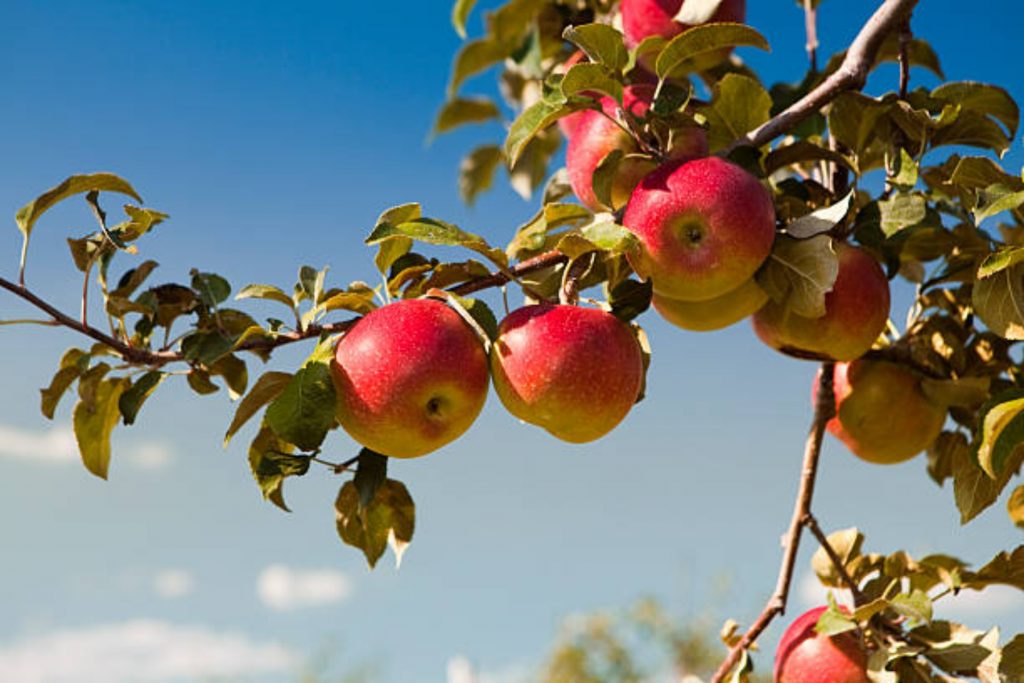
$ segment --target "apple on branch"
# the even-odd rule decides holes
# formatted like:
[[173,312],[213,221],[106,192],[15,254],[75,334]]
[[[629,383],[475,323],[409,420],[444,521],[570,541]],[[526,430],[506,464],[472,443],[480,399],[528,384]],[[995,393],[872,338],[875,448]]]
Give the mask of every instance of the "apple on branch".
[[341,338],[336,347],[332,375],[337,392],[337,420],[353,439],[371,450],[394,457],[409,458],[425,455],[456,439],[468,429],[482,410],[488,390],[487,356],[477,334],[456,311],[440,301],[432,299],[411,299],[392,303],[369,313]]
[[[642,151],[636,141],[624,127],[627,123],[619,120],[618,103],[610,97],[600,99],[601,111],[591,110],[578,112],[566,151],[566,166],[571,187],[582,204],[597,212],[605,208],[598,199],[593,186],[594,173],[610,153],[617,150],[622,152],[624,157],[615,168],[611,191],[611,208],[616,210],[625,205],[640,180],[658,166],[653,158],[639,155]],[[706,156],[708,152],[707,136],[703,130],[695,125],[676,131],[668,155],[671,159],[687,159]],[[641,120],[647,113],[652,102],[655,90],[650,84],[628,86],[624,89],[622,113]]]
[[574,443],[589,442],[604,436],[623,420],[637,400],[644,374],[642,352],[634,334],[627,325],[608,312],[592,308],[544,303],[520,308],[509,314],[500,324],[498,337],[491,349],[491,368],[498,397],[510,413],[523,421],[540,426],[559,439]]
[[790,625],[780,641],[776,652],[774,677],[775,683],[870,683],[867,673],[867,654],[860,640],[851,632],[830,636],[817,633],[815,627],[821,615],[826,611],[827,607],[819,607],[806,612]]
[[833,287],[825,296],[825,314],[817,318],[805,317],[794,312],[783,303],[771,300],[752,317],[754,331],[764,343],[771,347],[793,356],[814,359],[854,360],[867,352],[886,328],[890,307],[890,293],[888,280],[876,259],[863,249],[844,243],[836,243],[835,248],[839,263],[838,273]]
[[[946,410],[926,397],[921,388],[919,377],[911,370],[892,362],[861,359],[848,363],[840,363],[835,366],[834,383],[836,414],[827,424],[828,431],[844,442],[855,455],[869,462],[881,464],[892,464],[906,461],[930,446],[941,433],[946,417]],[[812,401],[817,401],[817,380],[812,390]]]
[[750,173],[717,156],[682,162],[668,162],[644,178],[634,191],[624,214],[623,225],[640,239],[641,247],[638,253],[630,256],[630,261],[637,273],[652,280],[654,292],[658,297],[686,301],[707,301],[730,293],[747,283],[770,254],[776,233],[774,204],[768,190]]
[[[648,37],[657,36],[670,40],[696,24],[725,22],[742,23],[745,19],[745,0],[621,0],[621,13],[626,45],[632,50]],[[730,53],[728,49],[700,55],[694,62],[695,70],[705,70],[727,59]],[[689,18],[692,23],[682,23],[678,17]]]

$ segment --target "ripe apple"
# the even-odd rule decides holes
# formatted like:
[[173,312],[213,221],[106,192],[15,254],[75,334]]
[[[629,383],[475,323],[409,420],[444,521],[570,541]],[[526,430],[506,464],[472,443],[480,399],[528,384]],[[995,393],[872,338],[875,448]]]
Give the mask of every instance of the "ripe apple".
[[633,192],[623,218],[623,225],[640,239],[642,249],[629,260],[640,276],[652,278],[654,290],[658,295],[684,301],[706,301],[727,294],[749,280],[770,254],[775,235],[775,213],[771,195],[757,179],[743,169],[717,157],[708,157],[689,161],[666,163],[644,178]]
[[751,315],[761,308],[768,300],[768,296],[753,278],[736,289],[718,297],[705,301],[683,301],[656,294],[652,296],[652,305],[667,321],[683,329],[694,331],[710,331],[725,328]]
[[775,683],[870,683],[867,673],[867,654],[861,642],[851,631],[830,637],[816,632],[815,627],[821,615],[828,608],[820,607],[808,611],[793,622],[785,632],[776,651],[774,677]]
[[643,376],[642,353],[636,338],[627,325],[605,311],[577,306],[541,303],[514,310],[500,323],[498,337],[491,350],[491,370],[499,398],[510,413],[523,421],[540,426],[556,437],[572,443],[583,443],[600,438],[622,421],[638,398]]
[[[603,209],[593,190],[593,174],[605,157],[614,150],[621,150],[625,155],[636,154],[640,151],[634,139],[614,121],[618,104],[609,96],[601,99],[602,111],[591,110],[578,113],[580,117],[570,137],[566,152],[566,165],[572,189],[581,202],[590,209],[598,211]],[[626,204],[633,190],[643,177],[656,168],[656,163],[647,159],[625,158],[617,166],[611,192],[612,208],[617,210]],[[703,130],[695,126],[676,133],[670,157],[676,159],[704,156],[708,153],[707,138]],[[625,87],[623,97],[623,109],[636,117],[644,117],[653,99],[654,86],[643,84]]]
[[[660,36],[669,40],[691,27],[674,19],[685,4],[685,0],[621,0],[621,12],[626,44],[632,49],[649,36]],[[726,22],[742,23],[745,19],[745,0],[723,0],[718,8],[708,20],[709,23]],[[728,58],[730,50],[721,50],[699,56],[695,61],[695,69],[704,70]]]
[[798,315],[775,301],[769,301],[752,319],[755,331],[764,343],[787,354],[803,358],[849,361],[859,357],[868,351],[886,327],[890,305],[889,284],[878,262],[864,250],[845,243],[838,243],[835,247],[839,262],[838,276],[832,289],[825,297],[826,314],[819,318],[810,318]]
[[[881,464],[893,464],[908,460],[927,448],[941,433],[946,417],[946,410],[928,399],[921,390],[920,381],[913,371],[895,363],[861,359],[848,363],[840,363],[835,366],[834,387],[837,414],[827,425],[828,431],[844,442],[855,455],[869,462]],[[814,382],[811,401],[816,401],[818,381]]]
[[411,458],[427,454],[454,440],[466,431],[482,410],[488,390],[487,357],[480,339],[458,313],[440,301],[431,299],[414,299],[395,302],[369,313],[342,337],[336,346],[332,375],[337,392],[337,418],[342,427],[361,445],[392,457]]

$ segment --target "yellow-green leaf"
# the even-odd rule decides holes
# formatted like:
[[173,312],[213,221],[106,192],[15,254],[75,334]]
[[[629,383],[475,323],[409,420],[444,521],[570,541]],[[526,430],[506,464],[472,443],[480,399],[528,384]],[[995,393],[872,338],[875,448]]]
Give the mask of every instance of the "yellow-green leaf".
[[100,380],[94,387],[94,393],[89,397],[80,399],[73,411],[73,429],[83,463],[88,471],[101,478],[106,479],[111,455],[110,437],[120,417],[119,400],[128,385],[127,379]]

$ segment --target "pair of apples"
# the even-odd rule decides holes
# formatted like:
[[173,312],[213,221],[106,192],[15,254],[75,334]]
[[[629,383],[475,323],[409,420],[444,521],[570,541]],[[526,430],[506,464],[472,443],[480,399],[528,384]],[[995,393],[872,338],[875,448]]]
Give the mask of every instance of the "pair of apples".
[[406,458],[422,456],[460,437],[471,425],[482,410],[492,375],[497,392],[508,411],[523,421],[540,426],[567,442],[580,443],[600,438],[622,421],[638,397],[643,377],[642,351],[634,334],[626,324],[603,310],[545,303],[517,308],[502,321],[488,359],[481,339],[453,308],[438,300],[426,298],[397,301],[367,314],[337,344],[331,373],[337,390],[337,420],[358,443],[385,455]]

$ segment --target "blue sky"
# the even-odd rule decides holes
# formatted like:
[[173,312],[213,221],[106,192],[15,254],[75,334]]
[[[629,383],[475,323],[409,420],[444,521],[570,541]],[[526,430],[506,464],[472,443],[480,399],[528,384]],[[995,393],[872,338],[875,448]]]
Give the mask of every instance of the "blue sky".
[[[80,342],[69,333],[33,328],[0,328],[3,413],[0,417],[0,536],[6,549],[0,567],[0,678],[32,680],[25,671],[62,659],[111,680],[141,678],[140,670],[102,669],[133,660],[128,641],[210,663],[205,671],[285,679],[296,661],[325,646],[338,669],[373,663],[388,682],[440,681],[450,657],[465,654],[496,682],[539,661],[564,616],[656,594],[678,615],[705,611],[749,622],[774,583],[780,534],[788,521],[806,426],[812,368],[762,347],[745,325],[710,335],[685,334],[645,316],[655,353],[648,397],[610,437],[586,447],[569,446],[508,417],[492,394],[482,418],[464,438],[429,458],[395,464],[391,473],[407,483],[418,505],[417,535],[399,572],[386,559],[374,573],[334,535],[332,502],[340,481],[318,471],[288,487],[292,516],[263,503],[244,463],[247,429],[226,452],[219,445],[233,408],[224,396],[198,398],[179,385],[161,391],[144,409],[136,428],[117,433],[110,482],[95,480],[69,457],[67,404],[52,425],[39,415],[36,389],[46,383],[63,348]],[[460,205],[454,185],[458,159],[474,143],[500,135],[498,126],[467,129],[425,145],[458,40],[448,25],[448,3],[54,2],[1,4],[6,36],[0,47],[5,105],[0,111],[0,210],[9,212],[71,173],[110,169],[131,180],[150,205],[173,215],[141,248],[162,264],[154,281],[184,278],[190,266],[224,273],[236,288],[253,281],[289,284],[300,264],[329,265],[334,283],[373,278],[372,253],[361,244],[381,209],[406,201],[500,242],[536,209],[503,187],[483,197],[473,210]],[[860,525],[872,550],[948,551],[978,563],[1021,540],[999,507],[960,529],[951,494],[926,480],[923,458],[887,469],[861,463],[829,440],[815,509],[826,528]],[[939,50],[948,78],[995,81],[1024,99],[1015,33],[1024,11],[1010,0],[988,3],[984,13],[968,13],[954,0],[922,0],[913,28]],[[29,284],[74,311],[79,283],[65,252],[64,238],[91,228],[83,205],[57,209],[38,226],[29,265]],[[744,51],[768,82],[797,79],[804,67],[802,16],[795,3],[750,0],[748,18],[773,44],[770,56]],[[825,1],[820,16],[824,55],[846,45],[875,3]],[[1006,596],[962,605],[959,614],[1016,631],[1024,629],[1021,599]],[[4,277],[15,275],[20,239],[12,219],[0,238]],[[0,317],[22,317],[29,310],[4,297]],[[493,78],[484,75],[467,85],[470,91],[493,91]],[[886,67],[872,85],[892,88],[896,69]],[[171,662],[152,680],[185,680]],[[331,443],[341,455],[353,452],[354,444],[337,435]],[[1017,139],[1006,163],[1019,170],[1023,156]],[[302,352],[286,352],[276,362],[286,369]],[[731,586],[724,596],[714,588],[724,575]],[[797,591],[798,604],[809,607],[813,595]]]

